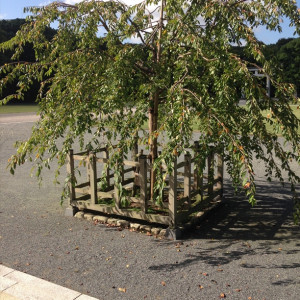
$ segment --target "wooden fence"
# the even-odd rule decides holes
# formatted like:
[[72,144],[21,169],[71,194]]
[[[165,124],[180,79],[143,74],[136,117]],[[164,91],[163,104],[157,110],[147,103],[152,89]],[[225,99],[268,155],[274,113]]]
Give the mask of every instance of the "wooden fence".
[[[206,174],[200,174],[200,167],[197,163],[197,157],[199,149],[199,145],[196,141],[193,150],[193,156],[189,153],[185,154],[184,157],[174,158],[173,166],[173,170],[171,174],[167,174],[167,166],[162,163],[161,168],[162,174],[166,174],[165,178],[165,187],[163,193],[163,202],[159,205],[155,204],[149,197],[150,175],[151,166],[146,155],[141,150],[139,154],[137,148],[134,149],[133,160],[123,160],[121,179],[122,191],[126,191],[127,206],[122,205],[120,194],[120,187],[115,182],[113,170],[108,167],[109,157],[109,152],[106,148],[102,148],[94,152],[88,152],[74,153],[73,150],[70,151],[67,169],[71,179],[69,184],[70,198],[70,205],[80,210],[86,209],[100,212],[108,214],[144,220],[150,222],[163,224],[175,227],[189,220],[191,216],[201,210],[204,204],[221,198],[223,193],[223,162],[222,155],[214,153],[214,148],[210,147],[210,153],[206,160]],[[85,165],[87,175],[87,179],[84,183],[77,184],[79,178],[75,178],[75,164]],[[97,174],[98,168],[102,169],[101,176]]]

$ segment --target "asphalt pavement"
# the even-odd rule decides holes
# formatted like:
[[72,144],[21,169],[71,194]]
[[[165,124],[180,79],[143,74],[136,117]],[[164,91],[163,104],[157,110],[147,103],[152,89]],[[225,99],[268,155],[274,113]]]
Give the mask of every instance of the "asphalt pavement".
[[[283,188],[278,182],[268,183],[258,172],[257,205],[252,207],[242,195],[234,195],[228,177],[225,181],[225,194],[226,202],[214,212],[182,241],[170,241],[139,233],[93,224],[93,222],[64,216],[65,205],[60,205],[61,186],[54,186],[54,168],[43,173],[43,181],[40,188],[36,179],[30,176],[31,164],[27,163],[17,169],[14,177],[6,170],[7,160],[14,151],[13,145],[16,140],[22,140],[29,136],[35,118],[11,122],[8,116],[0,115],[0,265],[19,271],[99,299],[215,299],[248,299],[293,300],[299,298],[300,284],[300,227],[293,224],[291,195],[288,184]],[[66,172],[62,169],[61,179],[63,182]]]

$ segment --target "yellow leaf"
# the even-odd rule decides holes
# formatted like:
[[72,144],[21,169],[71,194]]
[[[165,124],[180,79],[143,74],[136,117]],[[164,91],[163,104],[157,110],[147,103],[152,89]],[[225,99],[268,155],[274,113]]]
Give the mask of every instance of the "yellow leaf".
[[117,289],[121,292],[125,292],[124,293],[126,292],[126,288],[119,288]]

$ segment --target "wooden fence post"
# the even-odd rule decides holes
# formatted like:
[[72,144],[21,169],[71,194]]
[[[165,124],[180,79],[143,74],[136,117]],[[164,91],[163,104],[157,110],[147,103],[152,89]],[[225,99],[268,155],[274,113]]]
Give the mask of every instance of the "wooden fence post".
[[221,197],[223,197],[223,184],[224,168],[223,153],[219,154],[218,153],[217,168],[217,177],[218,181],[217,184],[217,188],[219,192]]
[[110,171],[108,162],[109,158],[109,154],[108,147],[106,147],[104,153],[105,158],[107,161],[105,165],[106,171],[106,180],[107,186],[109,189],[110,185]]
[[[136,134],[135,138],[135,142],[132,149],[132,160],[136,162],[139,160],[138,157],[138,135]],[[136,183],[136,179],[135,174],[137,174],[139,173],[139,169],[140,168],[136,167],[134,169],[134,179],[132,191],[132,196],[135,196],[137,192],[138,185]]]
[[97,191],[97,177],[96,158],[96,154],[93,152],[91,152],[88,157],[88,159],[89,169],[88,167],[89,172],[88,177],[89,175],[90,188],[91,204],[97,204],[98,200]]
[[73,149],[70,149],[68,156],[67,173],[69,174],[70,178],[70,180],[68,184],[69,190],[69,203],[71,206],[73,199],[74,201],[76,197],[75,192],[75,182],[74,165],[74,160],[73,153],[74,155]]
[[184,169],[184,197],[187,197],[188,199],[188,206],[190,209],[191,203],[191,157],[190,153],[186,153],[184,157],[185,164]]
[[194,172],[194,190],[199,191],[200,189],[201,200],[203,200],[203,173],[200,177],[200,168],[199,163],[198,163],[196,158],[199,154],[200,150],[199,142],[195,140],[194,145],[194,161],[195,159],[194,165],[195,163]]
[[174,158],[173,169],[170,175],[169,176],[169,184],[170,188],[169,189],[169,208],[170,226],[172,227],[176,227],[177,223],[177,157]]
[[213,146],[210,146],[210,149],[208,157],[208,195],[209,197],[213,195],[214,177],[214,150]]
[[147,156],[143,155],[142,154],[139,158],[140,168],[140,197],[142,201],[141,208],[144,213],[147,213],[148,202],[147,187]]

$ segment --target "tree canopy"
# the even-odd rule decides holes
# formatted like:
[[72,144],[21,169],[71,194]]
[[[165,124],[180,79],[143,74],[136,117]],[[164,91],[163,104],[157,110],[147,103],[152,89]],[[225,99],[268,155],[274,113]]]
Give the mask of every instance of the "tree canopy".
[[[11,157],[9,164],[12,174],[16,166],[28,160],[35,160],[38,176],[41,168],[57,157],[60,166],[64,165],[67,153],[78,137],[82,149],[95,149],[106,143],[110,145],[117,143],[117,148],[110,147],[113,154],[110,162],[114,165],[121,153],[128,153],[139,133],[139,143],[148,147],[153,167],[151,196],[159,198],[159,182],[155,169],[162,160],[171,168],[172,159],[191,146],[194,123],[201,133],[200,138],[201,158],[206,156],[211,144],[222,151],[235,187],[242,187],[251,203],[255,204],[255,182],[253,166],[254,157],[264,161],[267,179],[274,176],[284,181],[282,172],[286,170],[293,190],[300,179],[290,165],[290,160],[299,160],[300,148],[299,123],[288,103],[294,99],[294,90],[292,84],[285,84],[270,61],[264,56],[261,43],[256,39],[254,32],[258,26],[265,25],[270,30],[280,30],[281,18],[286,16],[299,34],[300,30],[300,14],[294,1],[270,0],[259,1],[219,0],[206,1],[202,0],[146,0],[130,7],[119,1],[91,0],[72,5],[56,2],[42,8],[31,8],[32,15],[11,40],[0,45],[1,50],[14,50],[14,62],[1,66],[1,92],[13,79],[18,78],[18,92],[1,99],[2,104],[16,98],[21,99],[23,94],[36,79],[40,84],[38,99],[42,116],[33,129],[31,137],[26,141],[18,143],[17,153]],[[248,71],[252,67],[258,68],[270,77],[273,85],[276,89],[276,102],[266,96],[265,86]],[[18,61],[27,42],[32,43],[35,53],[36,62]],[[232,44],[244,44],[249,61],[232,52]],[[52,39],[46,39],[45,30],[55,22],[59,26]],[[239,105],[241,90],[247,98],[245,107]],[[295,215],[300,215],[300,204],[295,196]],[[289,146],[283,146],[278,137],[278,132]],[[63,144],[60,148],[56,141],[63,136]],[[87,132],[93,134],[89,140],[83,139]],[[142,129],[148,121],[148,130]],[[268,117],[263,113],[269,109]]]

